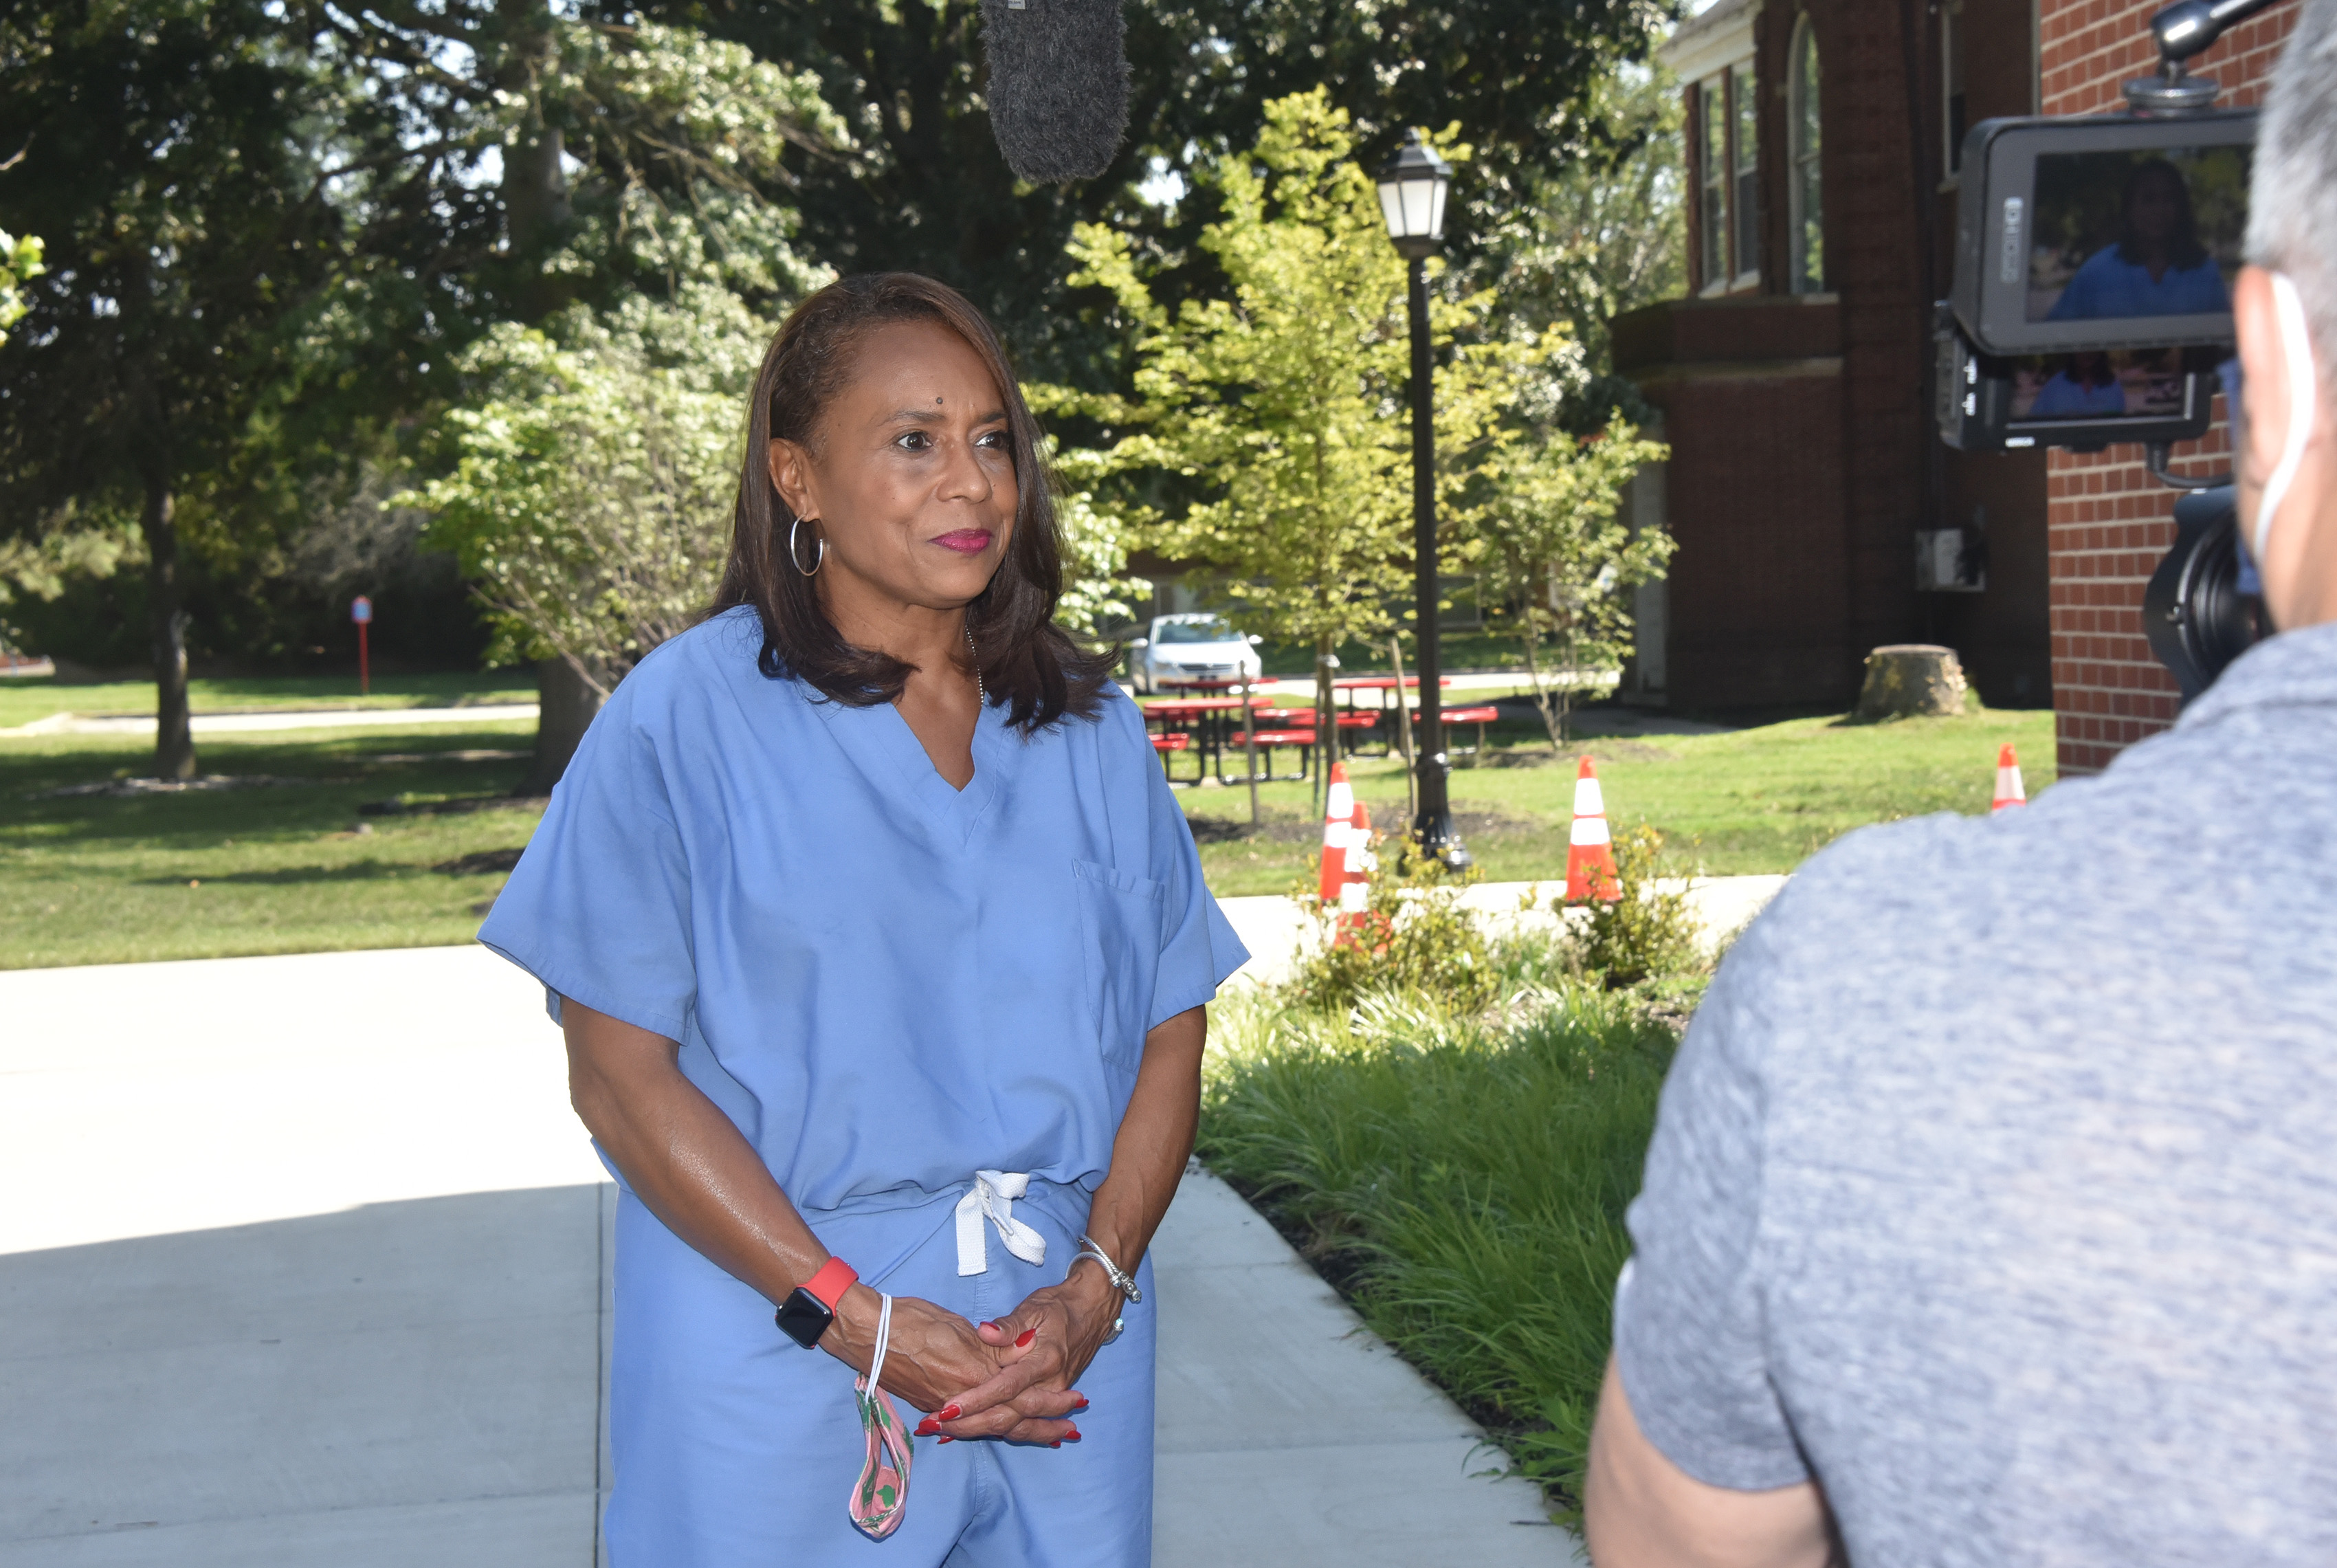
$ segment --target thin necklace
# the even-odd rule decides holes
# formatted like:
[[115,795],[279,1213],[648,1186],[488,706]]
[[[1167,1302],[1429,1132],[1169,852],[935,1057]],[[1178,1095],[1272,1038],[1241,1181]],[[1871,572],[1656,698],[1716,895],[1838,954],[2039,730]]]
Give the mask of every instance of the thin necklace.
[[[978,698],[982,709],[986,709],[988,705],[986,687],[977,661],[973,671],[976,676]],[[978,654],[973,636],[969,626],[962,627],[970,653]]]

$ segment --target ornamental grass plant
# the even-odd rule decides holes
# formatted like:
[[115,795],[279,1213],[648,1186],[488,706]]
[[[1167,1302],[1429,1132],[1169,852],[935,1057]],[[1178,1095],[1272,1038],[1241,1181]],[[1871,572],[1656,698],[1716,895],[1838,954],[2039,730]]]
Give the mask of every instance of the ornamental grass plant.
[[1637,993],[1573,979],[1560,938],[1548,934],[1495,938],[1487,948],[1493,999],[1465,1007],[1416,986],[1384,985],[1343,1006],[1318,1006],[1303,988],[1244,993],[1218,1004],[1198,1151],[1210,1168],[1248,1196],[1399,1351],[1472,1413],[1568,1517],[1577,1513],[1590,1421],[1608,1350],[1612,1284],[1629,1250],[1622,1213],[1636,1190],[1675,1033]]

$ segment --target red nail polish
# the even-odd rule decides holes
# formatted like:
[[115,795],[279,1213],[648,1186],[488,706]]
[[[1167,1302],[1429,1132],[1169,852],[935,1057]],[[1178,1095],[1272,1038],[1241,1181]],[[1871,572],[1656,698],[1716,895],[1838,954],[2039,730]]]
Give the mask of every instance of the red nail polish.
[[914,1436],[933,1436],[938,1432],[938,1424],[934,1418],[929,1416],[923,1420],[914,1430]]
[[944,1422],[958,1419],[962,1413],[961,1406],[957,1402],[953,1402],[943,1408],[934,1419]]
[[941,1435],[938,1439],[938,1443],[943,1444],[947,1444],[954,1440],[951,1436],[945,1435]]
[[1090,1402],[1084,1396],[1074,1390],[1071,1395],[1079,1401],[1073,1408],[1075,1412],[1089,1407]]
[[1059,1440],[1052,1442],[1049,1445],[1051,1449],[1060,1449],[1062,1443]]
[[1025,1331],[1014,1341],[1017,1348],[1027,1348],[1035,1338],[1036,1331],[1035,1327]]
[[1073,1441],[1081,1441],[1081,1436],[1075,1426],[1071,1426],[1067,1432],[1067,1440]]
[[999,1327],[994,1320],[986,1320],[979,1326],[987,1328],[996,1328]]

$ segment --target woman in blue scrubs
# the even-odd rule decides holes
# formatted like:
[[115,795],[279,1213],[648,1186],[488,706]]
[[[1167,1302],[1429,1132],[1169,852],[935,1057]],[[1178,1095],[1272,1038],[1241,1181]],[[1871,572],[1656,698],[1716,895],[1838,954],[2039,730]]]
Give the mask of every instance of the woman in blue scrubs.
[[2048,319],[2063,320],[2138,316],[2205,314],[2230,310],[2229,299],[2216,261],[2199,238],[2188,186],[2179,170],[2164,159],[2154,158],[2139,163],[2129,175],[2122,195],[2119,239],[2091,256],[2078,268],[2049,311]]
[[[1143,1565],[1150,1558],[1154,1330],[1147,1249],[1181,1177],[1197,1122],[1205,1003],[1247,956],[1202,883],[1195,847],[1132,704],[1051,622],[1061,572],[1038,431],[989,327],[963,299],[927,279],[887,273],[843,280],[805,301],[773,342],[756,386],[731,556],[714,612],[643,659],[597,717],[480,936],[543,982],[569,1044],[572,1099],[619,1182],[611,1423],[615,1479],[604,1531],[616,1568],[767,1568],[870,1563],[992,1568]],[[846,1516],[866,1452],[852,1384],[872,1361],[883,1294],[894,1298],[882,1386],[926,1417],[899,1527],[874,1540]]]

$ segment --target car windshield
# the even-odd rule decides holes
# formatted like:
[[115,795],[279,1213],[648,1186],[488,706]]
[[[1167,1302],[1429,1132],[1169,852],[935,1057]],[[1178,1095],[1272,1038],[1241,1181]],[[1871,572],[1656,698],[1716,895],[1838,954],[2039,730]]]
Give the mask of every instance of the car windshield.
[[1158,625],[1154,642],[1166,644],[1217,643],[1238,641],[1237,635],[1227,622],[1213,618],[1203,621],[1165,622]]

